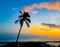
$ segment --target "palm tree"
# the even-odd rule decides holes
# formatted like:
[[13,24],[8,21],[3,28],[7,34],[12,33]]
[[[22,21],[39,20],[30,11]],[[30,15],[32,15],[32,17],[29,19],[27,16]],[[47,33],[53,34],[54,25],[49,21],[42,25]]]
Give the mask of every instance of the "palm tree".
[[31,27],[29,25],[30,22],[31,24],[30,15],[29,16],[28,12],[23,11],[23,13],[20,11],[19,11],[21,14],[15,22],[16,23],[18,23],[19,21],[20,27],[18,34],[16,41],[17,43],[19,38],[19,36],[22,28],[24,21],[27,25],[27,27]]

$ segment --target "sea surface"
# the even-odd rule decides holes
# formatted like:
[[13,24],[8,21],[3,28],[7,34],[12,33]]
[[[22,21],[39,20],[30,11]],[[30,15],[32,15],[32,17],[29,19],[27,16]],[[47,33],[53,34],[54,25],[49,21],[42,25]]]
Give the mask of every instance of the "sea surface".
[[[57,38],[51,39],[47,36],[37,36],[33,35],[21,34],[18,41],[21,42],[47,42],[47,44],[52,45],[52,44],[58,46],[56,45],[60,45],[60,41],[59,43],[60,39]],[[0,34],[0,42],[16,42],[17,35],[15,34]],[[6,45],[8,43],[0,43],[0,46]],[[54,42],[55,41],[57,42]]]

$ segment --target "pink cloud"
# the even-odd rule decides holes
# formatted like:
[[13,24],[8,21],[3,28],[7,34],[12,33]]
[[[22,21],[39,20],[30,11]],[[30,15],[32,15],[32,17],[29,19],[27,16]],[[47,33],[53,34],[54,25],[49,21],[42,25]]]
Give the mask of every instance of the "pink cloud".
[[28,12],[35,8],[40,8],[38,9],[45,8],[49,10],[59,10],[60,12],[60,3],[58,2],[52,3],[46,2],[44,3],[40,3],[38,4],[36,3],[29,6],[25,6],[23,10]]

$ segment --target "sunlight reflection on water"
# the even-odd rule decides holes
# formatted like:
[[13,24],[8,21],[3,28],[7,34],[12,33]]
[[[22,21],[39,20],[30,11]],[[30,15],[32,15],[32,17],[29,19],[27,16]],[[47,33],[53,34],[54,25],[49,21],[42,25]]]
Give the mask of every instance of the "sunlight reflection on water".
[[[39,42],[50,41],[58,41],[60,40],[52,39],[42,39],[32,38],[34,39],[30,38],[28,39],[20,39],[17,41],[22,42],[31,42],[29,41],[35,42]],[[15,42],[17,40],[15,39],[9,39],[11,40],[5,39],[7,40],[0,40],[0,42]]]

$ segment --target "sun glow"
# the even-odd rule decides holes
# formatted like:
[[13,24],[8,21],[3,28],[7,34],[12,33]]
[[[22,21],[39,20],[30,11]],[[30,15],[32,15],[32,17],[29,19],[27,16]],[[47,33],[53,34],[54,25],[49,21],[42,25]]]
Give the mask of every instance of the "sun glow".
[[48,25],[44,25],[40,24],[42,25],[32,25],[31,28],[30,27],[27,31],[29,32],[23,32],[26,33],[34,35],[46,35],[50,37],[51,38],[55,38],[56,36],[60,36],[60,28],[54,27],[49,27]]

